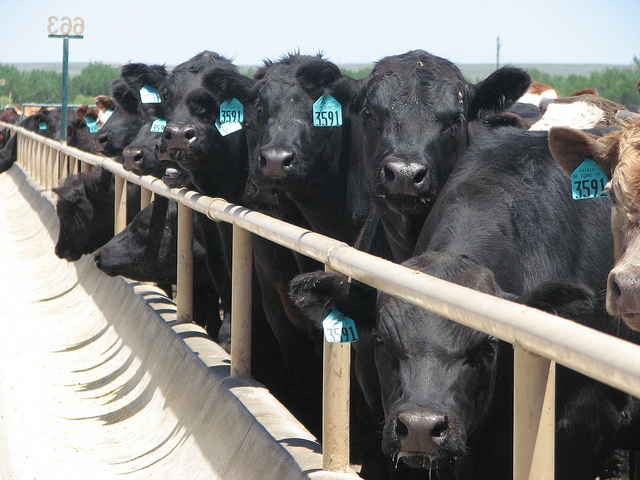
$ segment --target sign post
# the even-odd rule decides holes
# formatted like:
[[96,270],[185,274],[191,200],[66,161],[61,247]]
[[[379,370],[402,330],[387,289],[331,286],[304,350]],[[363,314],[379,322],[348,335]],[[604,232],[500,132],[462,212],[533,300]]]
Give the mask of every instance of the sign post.
[[62,101],[62,141],[66,143],[67,137],[68,95],[68,63],[69,39],[83,39],[84,25],[83,19],[79,17],[74,18],[73,23],[70,17],[62,17],[59,24],[57,17],[53,16],[48,18],[49,23],[47,29],[49,38],[63,38],[63,69],[62,88],[63,92]]

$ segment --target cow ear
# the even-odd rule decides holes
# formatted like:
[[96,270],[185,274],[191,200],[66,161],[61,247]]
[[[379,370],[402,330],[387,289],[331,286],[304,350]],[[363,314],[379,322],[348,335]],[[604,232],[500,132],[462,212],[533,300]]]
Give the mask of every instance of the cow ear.
[[329,91],[340,104],[354,114],[359,114],[362,109],[358,104],[359,93],[361,89],[361,86],[364,81],[362,78],[358,80],[346,75],[342,75],[341,78],[334,82]]
[[145,84],[160,90],[166,81],[168,73],[164,66],[156,65],[149,65],[142,63],[131,63],[123,66],[121,70],[121,77],[129,86],[134,92],[138,92]]
[[255,80],[229,68],[219,67],[214,67],[207,70],[203,75],[202,86],[218,99],[222,101],[228,99],[235,98],[244,104],[248,103],[252,99]]
[[96,105],[101,111],[112,110],[115,108],[115,102],[113,98],[105,95],[100,95],[93,98]]
[[530,85],[532,80],[530,75],[524,70],[514,67],[502,67],[494,72],[484,80],[476,85],[470,84],[469,119],[480,119],[485,115],[492,112],[497,112],[505,110],[511,106],[526,92]]
[[597,301],[596,293],[584,285],[578,283],[567,281],[549,281],[540,285],[530,292],[520,297],[516,301],[530,307],[534,308],[566,318],[578,321],[586,315],[596,309]]
[[84,190],[84,184],[80,183],[76,185],[64,185],[54,188],[53,191],[61,198],[71,203],[75,203],[83,194]]
[[115,101],[126,111],[131,114],[137,114],[137,106],[139,102],[138,94],[132,90],[126,82],[121,78],[116,78],[111,84],[112,95]]
[[337,81],[343,76],[338,66],[328,61],[321,58],[317,58],[310,61],[301,66],[296,72],[296,79],[304,90],[315,100],[321,96]]
[[587,158],[594,160],[607,174],[610,179],[619,159],[615,153],[617,150],[617,135],[608,136],[608,140],[604,141],[597,137],[581,130],[577,130],[569,127],[553,127],[549,130],[548,139],[549,147],[553,156],[568,176]]
[[290,284],[289,295],[292,301],[309,321],[318,329],[322,328],[322,322],[334,307],[344,314],[352,318],[359,327],[371,328],[375,319],[376,290],[365,285],[355,282],[351,284],[339,276],[332,273],[322,272],[310,272],[295,277]]

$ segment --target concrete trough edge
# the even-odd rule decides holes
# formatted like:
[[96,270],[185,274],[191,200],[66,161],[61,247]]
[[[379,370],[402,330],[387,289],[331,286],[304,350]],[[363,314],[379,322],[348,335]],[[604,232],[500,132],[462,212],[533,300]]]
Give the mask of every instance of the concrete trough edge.
[[[184,423],[202,451],[223,479],[335,479],[354,480],[360,478],[357,474],[322,471],[322,456],[320,443],[257,381],[229,377],[230,356],[208,337],[203,329],[193,324],[179,324],[176,319],[176,305],[158,288],[118,277],[110,277],[96,268],[90,256],[85,256],[75,263],[80,287],[85,289],[96,302],[120,337],[134,350],[166,396],[168,405]],[[23,196],[30,197],[49,233],[55,224],[55,207],[51,195],[27,177],[16,164],[6,173],[13,176]]]

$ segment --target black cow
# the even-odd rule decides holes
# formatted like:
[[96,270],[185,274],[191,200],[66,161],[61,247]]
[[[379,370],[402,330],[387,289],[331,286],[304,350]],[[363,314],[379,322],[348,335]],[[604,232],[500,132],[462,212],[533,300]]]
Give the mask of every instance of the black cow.
[[137,92],[134,92],[121,77],[114,80],[111,84],[112,97],[115,102],[113,112],[99,131],[95,133],[93,138],[96,153],[104,155],[108,157],[119,157],[126,146],[130,144],[142,126],[142,120],[138,110],[138,99]]
[[[60,140],[61,136],[61,113],[60,109],[48,109],[43,107],[35,113],[21,120],[18,125],[26,129],[37,133],[45,137]],[[17,135],[13,134],[0,151],[0,173],[7,171],[13,165],[17,159]]]
[[[188,173],[191,182],[197,190],[208,196],[221,197],[232,203],[241,204],[247,179],[247,146],[244,128],[224,136],[215,125],[219,112],[220,104],[227,99],[225,89],[205,89],[202,85],[205,71],[214,68],[237,73],[237,68],[227,59],[213,52],[205,51],[173,69],[161,91],[167,118],[164,134],[158,144],[157,156],[161,160],[175,162]],[[231,303],[231,281],[232,225],[220,222],[203,221],[202,226],[207,265],[224,310],[229,312]],[[260,292],[254,288],[253,303],[253,355],[257,356],[252,363],[252,374],[277,392],[290,387],[282,376],[285,369],[270,366],[271,358],[275,363],[281,361],[281,355],[270,330],[264,319]]]
[[[164,197],[159,197],[142,210],[124,229],[96,251],[94,255],[94,260],[98,268],[111,276],[120,275],[137,281],[154,282],[165,286],[176,284],[177,272],[177,203]],[[199,239],[202,235],[200,223],[196,222],[192,249],[194,266],[194,322],[204,327],[209,335],[224,347],[229,348],[229,338],[218,338],[221,322],[219,309],[215,308],[219,298],[206,268],[204,247]]]
[[[406,264],[433,275],[464,283],[470,281],[465,277],[459,278],[432,260],[433,255],[463,255],[491,273],[496,289],[487,288],[485,276],[474,277],[469,286],[488,293],[520,296],[546,281],[558,279],[575,279],[595,291],[603,291],[612,260],[612,239],[608,228],[608,199],[572,201],[570,182],[556,165],[548,149],[546,133],[501,128],[488,132],[471,147],[459,161],[429,214],[416,249],[417,257]],[[512,396],[479,381],[470,389],[444,373],[446,365],[477,365],[476,361],[465,362],[468,352],[484,353],[483,367],[496,375],[505,375],[510,366],[509,361],[498,360],[494,369],[489,362],[494,346],[484,334],[462,329],[436,316],[381,294],[376,315],[371,298],[358,310],[368,312],[368,320],[359,320],[361,340],[356,343],[356,372],[375,413],[384,412],[385,424],[383,446],[388,453],[404,458],[410,465],[445,465],[453,458],[463,458],[454,462],[461,478],[511,478],[510,409],[506,407]],[[421,439],[420,449],[405,450],[397,440],[398,435]],[[430,426],[423,412],[426,408],[449,420]],[[427,437],[435,431],[441,439],[448,438],[442,448],[436,451]],[[413,345],[440,345],[437,355],[424,355],[429,349],[410,350]],[[463,421],[464,395],[474,399],[475,407]],[[347,311],[358,321],[363,315],[346,304]],[[445,395],[445,390],[458,392],[457,396]]]
[[211,87],[223,81],[230,93],[245,105],[245,121],[252,177],[256,181],[285,193],[297,206],[313,230],[353,244],[373,206],[365,184],[361,158],[362,138],[359,118],[352,119],[345,107],[341,125],[314,126],[314,103],[324,100],[342,82],[356,82],[342,74],[337,66],[320,56],[308,56],[295,53],[286,56],[276,62],[268,61],[257,71],[253,82],[214,71],[204,80],[205,86]]
[[150,103],[142,92],[149,87],[159,91],[163,89],[168,73],[165,68],[160,66],[136,63],[122,66],[122,78],[136,94],[138,99],[138,109],[143,124],[136,136],[127,147],[123,149],[124,168],[140,175],[150,174],[159,178],[163,175],[165,168],[156,157],[155,151],[157,142],[164,133],[165,117],[164,106],[160,98],[152,98]]
[[457,67],[449,61],[420,50],[414,50],[401,55],[386,57],[377,62],[370,75],[360,80],[357,89],[352,89],[347,100],[353,110],[362,114],[364,130],[364,155],[366,176],[395,261],[402,261],[412,256],[414,247],[425,219],[437,196],[457,160],[472,141],[473,134],[469,131],[473,121],[482,119],[486,114],[504,110],[513,104],[527,89],[531,81],[530,77],[525,71],[511,67],[501,68],[476,85],[467,82]]
[[[76,261],[84,254],[91,253],[109,241],[114,235],[114,221],[115,182],[113,174],[107,170],[100,167],[94,167],[91,171],[67,177],[60,186],[52,189],[58,196],[56,207],[58,219],[60,224],[58,238],[55,248],[55,254],[60,258],[69,261]],[[140,186],[133,184],[127,184],[127,223],[140,211]]]

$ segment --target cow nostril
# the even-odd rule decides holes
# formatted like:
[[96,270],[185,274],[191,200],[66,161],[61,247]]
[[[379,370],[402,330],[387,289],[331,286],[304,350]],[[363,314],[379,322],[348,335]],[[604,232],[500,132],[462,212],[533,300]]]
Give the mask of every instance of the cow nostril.
[[399,439],[405,438],[408,436],[409,432],[407,425],[398,418],[396,422],[396,434]]
[[439,438],[444,436],[449,428],[448,418],[446,416],[434,424],[432,429],[431,436],[434,438]]
[[196,135],[196,133],[195,129],[192,129],[190,128],[185,130],[184,135],[185,139],[189,140],[193,139]]
[[609,282],[608,289],[608,293],[611,297],[613,300],[617,300],[621,298],[622,292],[620,287],[617,282],[614,275],[613,277],[613,274]]
[[422,183],[426,176],[426,169],[421,169],[414,175],[413,180],[414,184],[418,184]]
[[144,158],[144,154],[141,150],[134,155],[133,159],[136,164],[141,164]]
[[383,171],[385,179],[388,182],[392,182],[395,178],[395,174],[392,169],[387,166],[385,166]]

